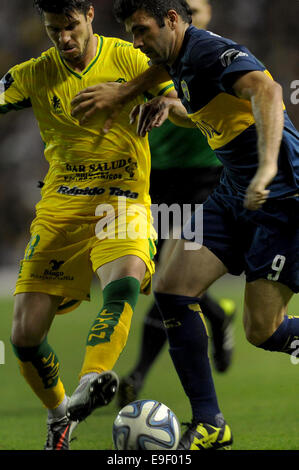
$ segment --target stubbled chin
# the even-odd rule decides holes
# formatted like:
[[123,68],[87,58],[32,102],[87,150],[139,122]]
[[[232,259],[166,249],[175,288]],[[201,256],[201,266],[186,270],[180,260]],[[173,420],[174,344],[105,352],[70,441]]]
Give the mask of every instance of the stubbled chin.
[[75,52],[72,54],[66,54],[62,53],[61,55],[62,57],[65,61],[73,63],[80,62],[81,58],[81,54],[77,53],[79,52]]

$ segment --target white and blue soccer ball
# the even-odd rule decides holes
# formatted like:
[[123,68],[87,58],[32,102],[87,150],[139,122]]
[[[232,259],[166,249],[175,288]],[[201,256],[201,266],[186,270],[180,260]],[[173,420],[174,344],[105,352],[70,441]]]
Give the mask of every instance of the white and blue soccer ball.
[[164,404],[154,400],[140,400],[127,404],[118,414],[113,425],[113,437],[114,445],[117,450],[175,450],[179,444],[180,436],[180,426],[177,418],[173,412]]

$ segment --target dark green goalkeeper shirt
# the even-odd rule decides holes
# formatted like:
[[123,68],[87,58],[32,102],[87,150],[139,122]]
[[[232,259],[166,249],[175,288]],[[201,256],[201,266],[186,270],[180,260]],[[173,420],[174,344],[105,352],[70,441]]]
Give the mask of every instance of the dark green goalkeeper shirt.
[[151,152],[152,169],[183,168],[192,168],[216,166],[222,165],[218,159],[213,151],[208,144],[205,136],[201,133],[199,129],[185,128],[176,126],[168,120],[159,128],[155,128],[149,133],[149,137]]

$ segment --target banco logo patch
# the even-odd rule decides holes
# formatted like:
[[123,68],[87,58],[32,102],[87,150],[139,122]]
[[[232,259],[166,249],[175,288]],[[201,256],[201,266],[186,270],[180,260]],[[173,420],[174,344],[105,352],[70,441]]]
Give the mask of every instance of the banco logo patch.
[[49,264],[50,264],[53,271],[58,271],[61,265],[62,266],[64,263],[64,261],[51,260]]

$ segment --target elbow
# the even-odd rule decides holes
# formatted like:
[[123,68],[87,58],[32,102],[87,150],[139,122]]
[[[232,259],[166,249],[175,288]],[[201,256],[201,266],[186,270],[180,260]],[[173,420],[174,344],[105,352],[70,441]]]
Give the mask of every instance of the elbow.
[[283,91],[282,86],[278,83],[274,81],[272,87],[272,93],[273,97],[281,101],[283,100]]
[[264,106],[270,105],[272,102],[272,105],[276,105],[283,106],[283,90],[280,84],[276,82],[271,80],[261,86],[257,89],[255,93],[253,93],[251,99],[253,106],[259,103]]
[[282,89],[281,85],[277,82],[270,79],[267,79],[252,90],[252,97],[264,97],[264,99],[269,100],[278,99],[282,99],[283,92]]
[[273,85],[269,99],[272,100],[273,107],[275,107],[280,114],[282,119],[283,119],[284,108],[283,95],[283,90],[282,86],[278,83],[274,81]]

